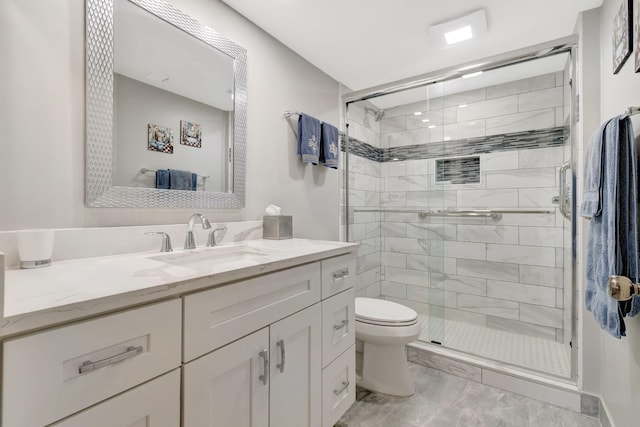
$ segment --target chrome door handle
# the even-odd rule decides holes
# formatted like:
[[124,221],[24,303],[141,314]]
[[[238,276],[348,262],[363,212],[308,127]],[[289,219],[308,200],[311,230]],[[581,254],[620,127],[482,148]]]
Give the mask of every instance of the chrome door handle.
[[111,365],[130,358],[134,357],[143,352],[143,346],[128,346],[126,351],[117,355],[94,362],[89,360],[83,362],[83,363],[79,368],[79,373],[82,374],[100,369],[101,368]]
[[559,170],[559,184],[560,188],[559,201],[559,208],[560,212],[566,219],[571,220],[571,213],[568,209],[568,198],[569,194],[566,187],[567,182],[566,179],[566,172],[571,168],[570,162],[565,162]]
[[348,319],[343,319],[340,324],[332,326],[335,331],[342,329],[348,325],[349,321]]
[[284,372],[285,366],[285,344],[283,339],[280,340],[275,343],[279,347],[280,351],[280,363],[276,365],[276,369],[277,367],[281,373]]
[[349,387],[350,383],[347,381],[343,381],[340,388],[334,390],[334,395],[338,396],[339,395],[342,393]]
[[269,350],[265,349],[259,352],[259,357],[263,358],[263,372],[264,373],[259,376],[259,380],[264,384],[262,385],[267,385],[269,377],[269,364],[268,351]]

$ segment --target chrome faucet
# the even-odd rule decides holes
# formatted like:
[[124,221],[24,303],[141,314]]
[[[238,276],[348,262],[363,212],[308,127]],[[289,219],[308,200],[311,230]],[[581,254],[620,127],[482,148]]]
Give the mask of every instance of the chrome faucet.
[[209,232],[209,235],[208,240],[206,246],[209,247],[215,247],[217,244],[215,238],[215,233],[218,231],[225,231],[228,229],[225,227],[221,227],[213,230]]
[[196,248],[195,241],[193,230],[195,219],[198,218],[201,222],[203,229],[210,229],[211,225],[207,218],[203,214],[196,213],[191,216],[188,222],[187,227],[187,232],[184,249],[192,249]]

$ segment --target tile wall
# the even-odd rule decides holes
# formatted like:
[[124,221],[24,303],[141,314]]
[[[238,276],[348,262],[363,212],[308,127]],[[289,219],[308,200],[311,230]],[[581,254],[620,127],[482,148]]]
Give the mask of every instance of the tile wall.
[[[360,295],[380,296],[412,307],[421,313],[563,342],[567,319],[562,310],[570,293],[564,289],[564,264],[570,261],[570,250],[565,250],[565,221],[550,200],[559,193],[558,171],[566,155],[562,137],[565,127],[566,109],[564,104],[566,85],[563,72],[559,72],[388,109],[383,120],[376,122],[361,109],[349,107],[350,135],[366,145],[381,148],[382,158],[350,156],[349,165],[351,240],[361,242],[358,266]],[[435,159],[444,157],[432,148],[442,144],[445,153],[449,142],[457,147],[456,156],[472,151],[480,156],[480,182],[472,184],[444,184],[435,182]],[[503,214],[500,219],[427,217],[422,219],[415,213],[358,213],[359,208],[380,209],[532,209],[553,211],[546,214]],[[534,134],[546,141],[536,148],[518,142]],[[413,156],[396,156],[406,148]]]

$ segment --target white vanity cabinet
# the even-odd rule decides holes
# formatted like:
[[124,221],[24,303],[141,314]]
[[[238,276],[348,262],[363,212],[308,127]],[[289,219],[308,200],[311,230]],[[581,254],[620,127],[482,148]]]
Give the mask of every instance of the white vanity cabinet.
[[184,365],[184,391],[183,426],[237,426],[320,427],[320,388],[321,376],[320,353],[320,304],[316,304]]
[[[3,343],[3,372],[2,427],[44,426],[57,421],[180,366],[181,330],[181,305],[179,299],[167,301],[8,340]],[[173,404],[179,407],[179,402],[167,402],[167,406]]]
[[168,299],[47,329],[30,331],[2,341],[2,410],[0,427],[76,427],[93,426],[126,427],[206,427],[210,426],[315,427],[332,426],[355,400],[354,272],[355,256],[349,253],[324,259],[320,257],[305,264],[282,264],[282,269],[227,282],[220,285],[180,293]]

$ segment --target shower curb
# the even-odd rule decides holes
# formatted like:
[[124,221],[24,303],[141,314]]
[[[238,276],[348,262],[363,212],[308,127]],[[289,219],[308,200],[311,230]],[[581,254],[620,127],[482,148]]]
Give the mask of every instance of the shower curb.
[[534,399],[600,420],[603,427],[615,427],[608,416],[608,412],[600,397],[581,392],[575,385],[569,382],[524,371],[497,362],[484,360],[448,349],[424,343],[415,342],[407,345],[407,360],[428,367],[483,384],[498,388]]

